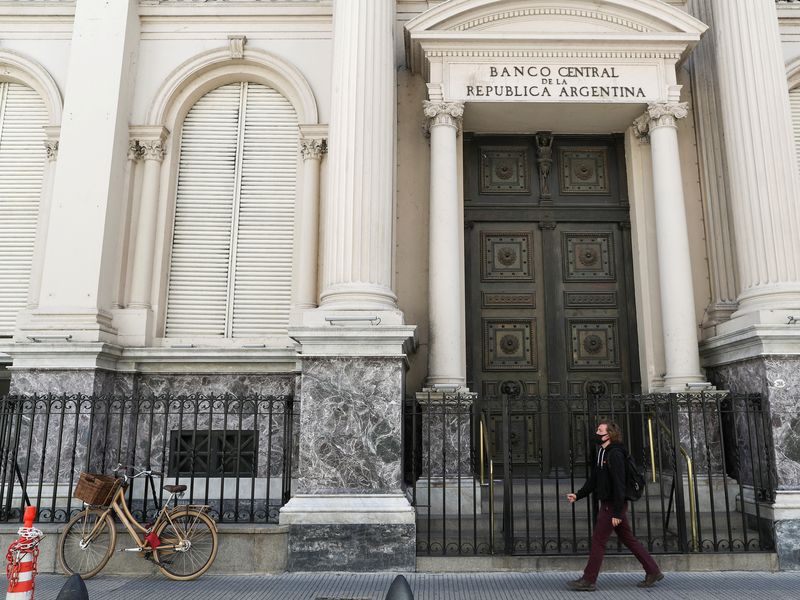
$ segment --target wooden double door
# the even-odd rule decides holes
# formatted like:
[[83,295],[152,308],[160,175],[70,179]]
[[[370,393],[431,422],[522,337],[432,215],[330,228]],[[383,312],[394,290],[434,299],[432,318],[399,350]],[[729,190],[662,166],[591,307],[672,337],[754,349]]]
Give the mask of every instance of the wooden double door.
[[[496,459],[508,442],[514,462],[549,472],[569,462],[569,440],[584,440],[587,423],[574,418],[555,401],[524,402],[525,397],[561,398],[629,393],[640,390],[629,210],[621,136],[563,137],[541,134],[534,136],[473,136],[465,135],[465,234],[467,299],[468,377],[470,387],[479,393]],[[504,428],[500,399],[504,395],[512,400]]]

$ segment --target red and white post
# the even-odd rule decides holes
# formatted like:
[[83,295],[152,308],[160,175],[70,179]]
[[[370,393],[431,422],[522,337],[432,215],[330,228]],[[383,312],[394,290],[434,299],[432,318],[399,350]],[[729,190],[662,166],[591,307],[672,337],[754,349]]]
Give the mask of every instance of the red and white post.
[[35,575],[39,550],[39,543],[43,536],[42,531],[32,526],[36,515],[36,507],[30,506],[25,509],[23,527],[18,530],[19,539],[11,544],[7,553],[7,577],[9,582],[6,600],[33,600]]

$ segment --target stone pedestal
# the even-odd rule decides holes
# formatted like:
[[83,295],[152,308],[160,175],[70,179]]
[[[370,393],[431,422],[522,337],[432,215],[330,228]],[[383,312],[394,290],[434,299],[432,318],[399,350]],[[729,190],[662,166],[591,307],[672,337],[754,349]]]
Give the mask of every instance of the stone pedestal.
[[800,395],[800,382],[797,376],[800,365],[800,356],[771,356],[755,358],[737,363],[716,367],[710,371],[716,384],[741,392],[758,392],[766,402],[769,413],[767,422],[771,424],[772,449],[774,453],[776,490],[774,502],[761,512],[774,520],[776,546],[782,570],[800,570],[800,484],[800,420],[798,416],[797,399]]
[[[412,419],[417,431],[412,432],[413,441],[420,441],[412,452],[412,459],[415,463],[417,512],[423,518],[429,513],[433,515],[458,515],[460,511],[467,515],[474,511],[481,512],[481,499],[480,474],[473,469],[473,462],[479,470],[480,459],[472,454],[473,406],[476,395],[468,392],[461,394],[449,394],[433,391],[424,391],[416,394],[418,407],[416,419]],[[488,471],[489,456],[485,456],[483,461]]]
[[[307,356],[302,360],[299,473],[293,498],[281,511],[279,522],[290,526],[288,570],[404,571],[415,570],[415,514],[403,491],[402,438],[404,357],[396,351],[394,356]],[[309,353],[324,350],[302,335],[293,333]]]

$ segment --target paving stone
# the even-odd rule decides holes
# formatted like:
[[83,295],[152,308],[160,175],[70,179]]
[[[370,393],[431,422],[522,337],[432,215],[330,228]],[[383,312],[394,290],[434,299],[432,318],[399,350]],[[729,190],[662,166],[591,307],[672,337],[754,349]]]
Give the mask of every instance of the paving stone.
[[[90,600],[227,600],[320,600],[324,598],[334,600],[383,600],[396,573],[287,573],[273,576],[205,576],[193,582],[174,582],[161,577],[131,578],[100,576],[87,582]],[[667,573],[665,579],[652,589],[644,590],[634,586],[642,577],[631,573],[600,574],[597,591],[589,597],[598,600],[731,600],[741,598],[752,600],[800,600],[800,576],[796,573],[711,572],[707,573]],[[579,573],[525,573],[435,574],[412,573],[406,575],[416,600],[547,600],[575,598],[576,593],[566,589],[567,582],[577,577]],[[54,600],[67,578],[55,575],[40,575],[36,580],[36,600]]]

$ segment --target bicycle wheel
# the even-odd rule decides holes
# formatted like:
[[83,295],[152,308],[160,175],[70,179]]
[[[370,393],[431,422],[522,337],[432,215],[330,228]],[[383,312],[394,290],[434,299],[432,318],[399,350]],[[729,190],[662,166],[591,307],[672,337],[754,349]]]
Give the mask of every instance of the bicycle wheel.
[[169,518],[160,524],[156,532],[162,545],[176,546],[174,549],[153,549],[153,556],[161,571],[166,576],[175,580],[191,580],[197,578],[208,570],[216,557],[218,546],[218,538],[215,524],[208,515],[196,510],[179,508],[169,513]]
[[59,563],[62,569],[67,575],[78,574],[84,579],[90,578],[97,574],[106,564],[112,556],[116,540],[116,532],[112,518],[107,510],[95,509],[85,509],[73,517],[64,528],[59,538],[57,551]]

